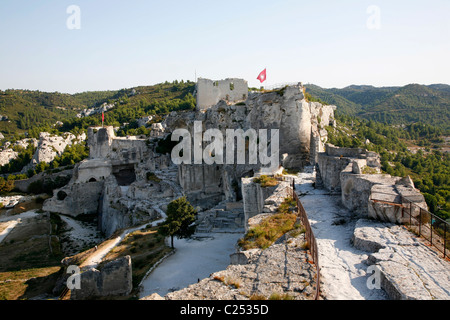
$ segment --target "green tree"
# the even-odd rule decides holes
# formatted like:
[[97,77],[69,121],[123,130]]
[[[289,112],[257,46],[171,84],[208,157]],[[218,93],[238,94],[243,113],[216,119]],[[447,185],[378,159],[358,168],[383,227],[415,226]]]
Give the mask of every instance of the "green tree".
[[427,193],[423,193],[425,199],[427,204],[428,204],[429,208],[431,213],[436,213],[438,208],[438,202],[435,196]]
[[13,190],[15,185],[14,186],[14,182],[12,179],[8,179],[6,180],[2,177],[0,177],[0,193],[7,193]]
[[191,204],[187,201],[186,197],[182,197],[178,199],[173,201],[168,205],[167,212],[167,216],[166,220],[163,225],[159,228],[158,232],[162,235],[171,237],[171,247],[174,248],[173,240],[175,235],[180,239],[187,238],[193,234],[195,230],[195,226],[192,225],[195,221],[197,212],[196,211]]

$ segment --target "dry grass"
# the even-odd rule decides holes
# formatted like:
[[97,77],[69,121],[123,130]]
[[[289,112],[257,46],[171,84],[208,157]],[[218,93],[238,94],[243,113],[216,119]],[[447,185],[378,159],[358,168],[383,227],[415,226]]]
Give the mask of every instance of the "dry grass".
[[61,258],[60,244],[57,237],[49,237],[52,222],[49,218],[41,217],[39,218],[28,219],[14,228],[0,246],[0,299],[16,300],[17,299],[28,299],[44,293],[50,293],[54,287],[62,269],[60,264]]
[[246,250],[257,248],[265,249],[267,248],[283,235],[289,231],[293,230],[297,219],[297,216],[294,214],[288,214],[280,213],[271,216],[265,219],[258,225],[248,231],[244,238],[240,239],[238,243],[240,247]]
[[304,232],[304,228],[298,222],[296,212],[297,208],[295,200],[291,197],[287,197],[280,205],[278,208],[278,213],[265,218],[260,224],[250,229],[244,237],[239,240],[238,244],[242,249],[247,250],[256,248],[265,249],[272,245],[275,241],[288,232],[291,232],[291,236],[297,236]]
[[241,286],[242,285],[240,280],[234,277],[227,276],[227,277],[216,275],[213,279],[217,281],[221,282],[225,285],[229,286],[233,286],[235,289],[239,289]]
[[33,210],[37,210],[42,209],[43,204],[43,200],[47,199],[50,196],[43,196],[40,200],[36,198],[36,199],[26,202],[21,203],[15,206],[12,210],[12,214],[14,215]]
[[58,266],[41,268],[8,272],[0,272],[0,300],[15,300],[28,299],[44,293],[48,293],[50,294],[55,285],[56,281],[60,275],[62,269]]
[[249,299],[250,300],[256,301],[260,301],[267,300],[267,299],[264,295],[260,294],[252,294]]
[[288,197],[284,199],[284,200],[280,205],[277,210],[280,213],[287,214],[291,213],[295,213],[297,209],[297,205],[295,200],[291,197]]
[[273,292],[269,298],[269,300],[294,300],[294,297],[286,293],[284,294],[274,293]]
[[222,276],[215,275],[213,279],[220,282],[225,283],[225,278]]
[[49,238],[50,222],[48,218],[32,219],[27,219],[27,221],[17,225],[5,239],[0,246],[0,272],[5,271],[14,271],[60,265],[61,257],[59,247],[59,243],[56,237]]
[[237,279],[233,277],[228,277],[226,278],[225,279],[225,284],[229,286],[234,286],[235,289],[239,289],[241,286],[241,282]]
[[260,177],[256,178],[253,179],[253,182],[258,183],[264,188],[269,187],[273,187],[278,185],[279,181],[274,177],[270,177],[266,175],[261,175]]

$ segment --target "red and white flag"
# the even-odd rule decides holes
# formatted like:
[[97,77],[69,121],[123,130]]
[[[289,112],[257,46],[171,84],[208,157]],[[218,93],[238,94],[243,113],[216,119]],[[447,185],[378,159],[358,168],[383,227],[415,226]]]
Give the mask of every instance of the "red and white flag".
[[266,80],[267,76],[266,69],[265,69],[259,74],[260,75],[256,78],[262,83]]

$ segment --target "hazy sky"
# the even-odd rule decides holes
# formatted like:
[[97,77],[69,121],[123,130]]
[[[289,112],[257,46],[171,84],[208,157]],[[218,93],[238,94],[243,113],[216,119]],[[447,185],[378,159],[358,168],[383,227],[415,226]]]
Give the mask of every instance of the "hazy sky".
[[[267,85],[286,82],[312,83],[325,87],[343,87],[353,84],[370,84],[378,86],[443,83],[450,84],[450,0],[390,0],[317,0],[267,1],[263,0],[191,1],[165,0],[161,1],[141,0],[115,1],[107,0],[0,0],[0,89],[14,88],[74,93],[83,91],[117,89],[175,80],[194,80],[195,76],[216,79],[235,77],[247,79],[250,86],[259,86],[256,76],[267,66]],[[78,26],[76,12],[67,12],[69,5],[77,5],[80,11]]]

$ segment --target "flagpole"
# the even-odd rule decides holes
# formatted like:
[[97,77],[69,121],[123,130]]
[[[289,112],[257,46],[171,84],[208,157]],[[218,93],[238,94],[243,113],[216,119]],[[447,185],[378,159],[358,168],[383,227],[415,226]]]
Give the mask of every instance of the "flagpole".
[[[265,80],[267,80],[267,67],[265,67],[266,72],[266,76]],[[266,91],[265,85],[264,88]]]

